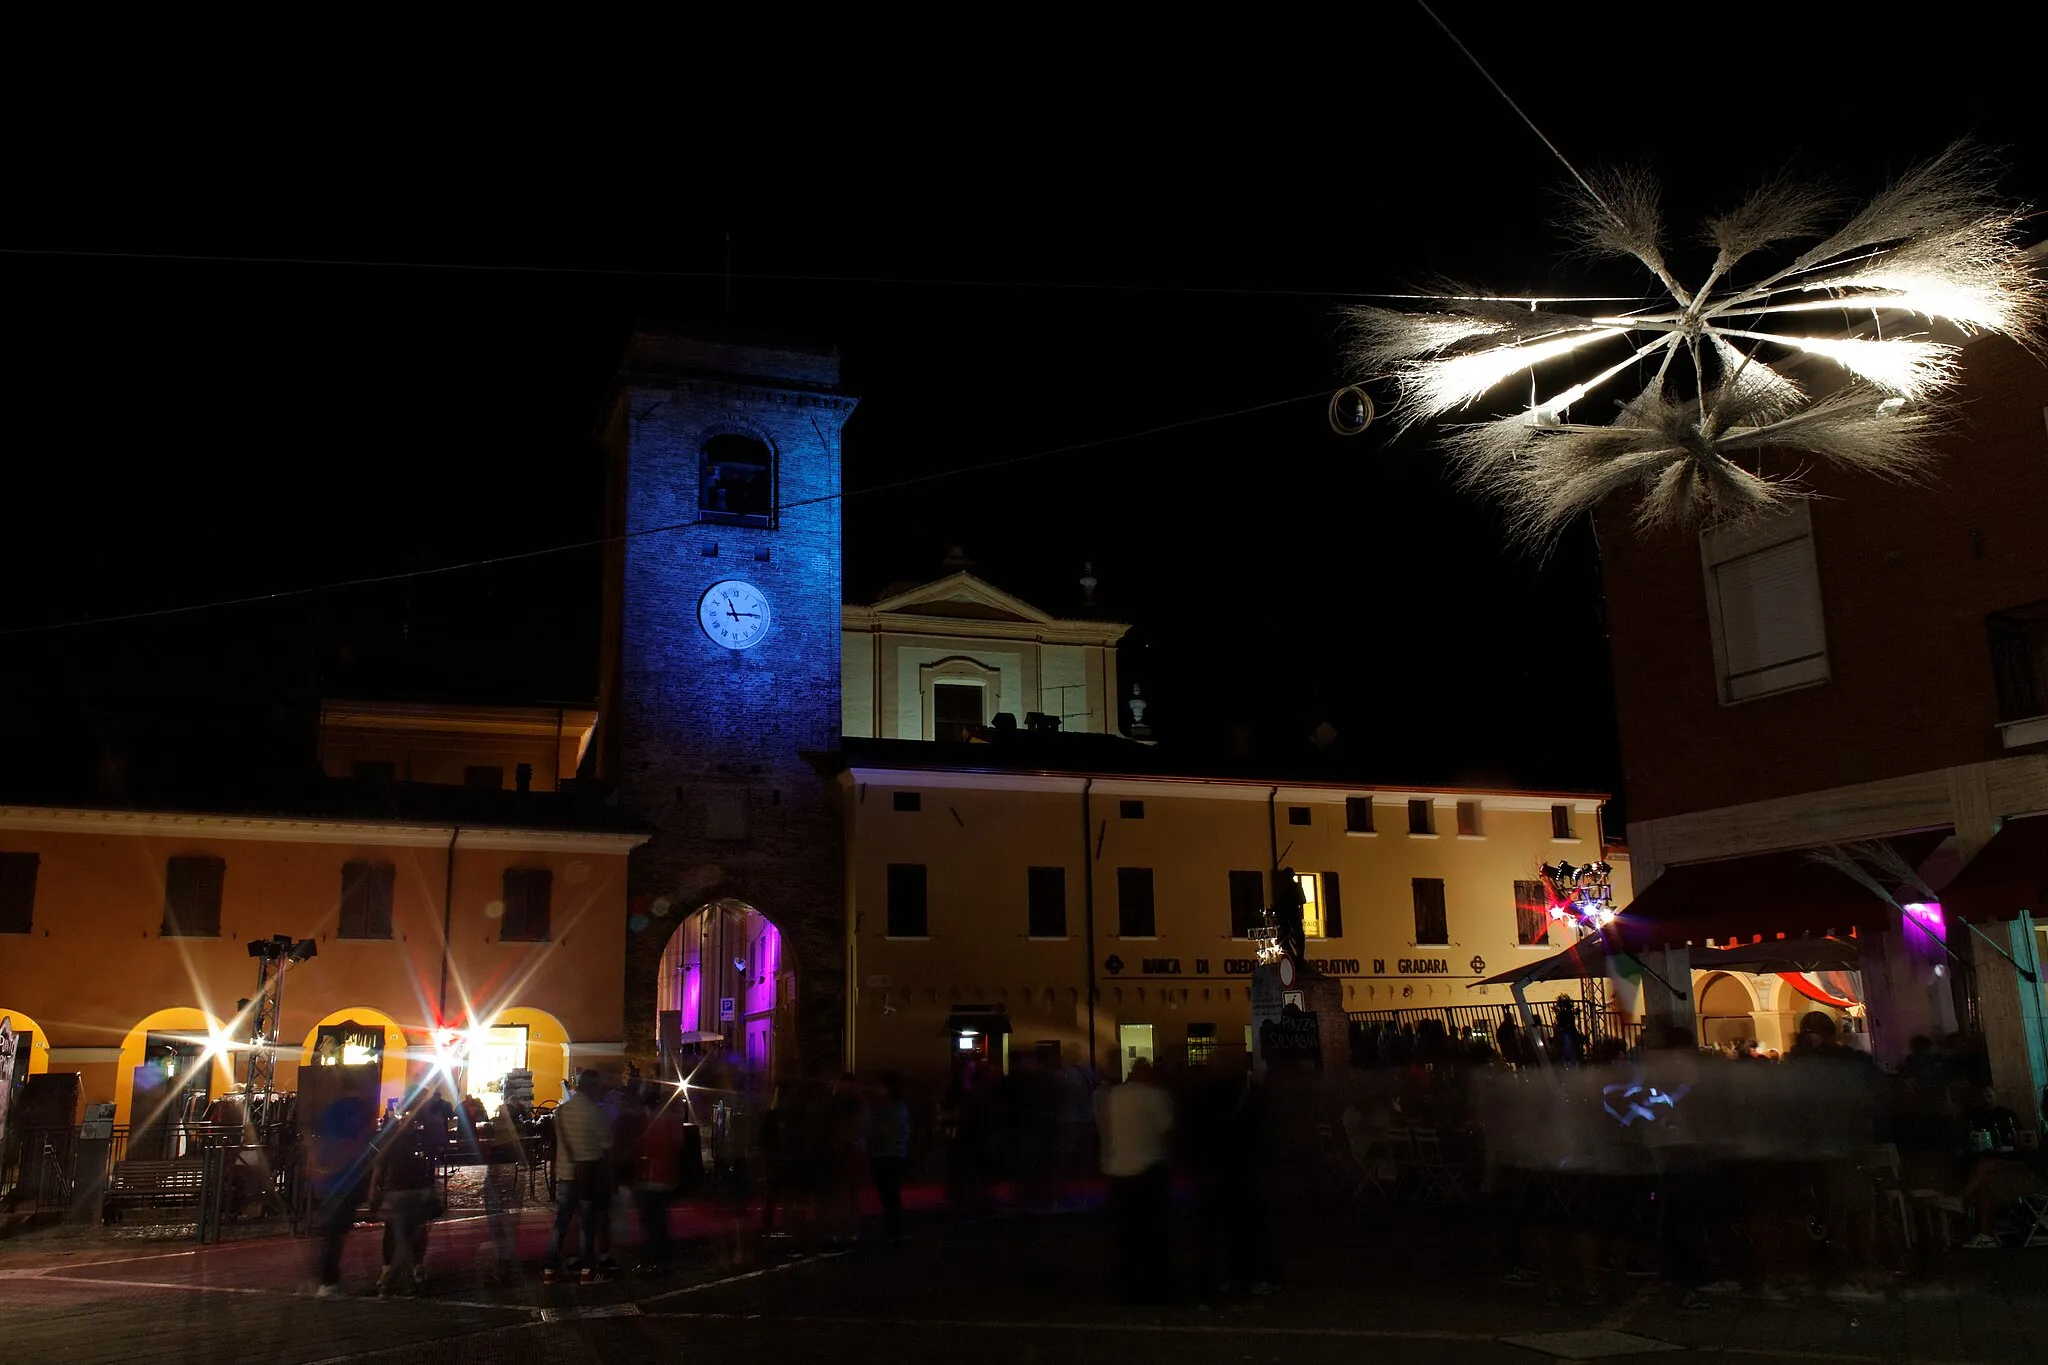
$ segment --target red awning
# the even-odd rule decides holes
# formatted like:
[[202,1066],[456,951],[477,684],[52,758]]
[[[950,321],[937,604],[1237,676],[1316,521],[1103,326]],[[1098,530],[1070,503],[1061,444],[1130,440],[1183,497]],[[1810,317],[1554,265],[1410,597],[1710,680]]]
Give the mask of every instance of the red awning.
[[[1712,941],[1721,944],[1882,931],[1891,928],[1897,912],[1851,877],[1814,859],[1811,850],[1795,850],[1671,866],[1624,908],[1612,927],[1631,950]],[[1951,831],[1946,830],[1898,836],[1886,840],[1910,865],[1917,866]]]
[[2048,917],[2048,814],[2009,820],[2001,830],[1939,894],[1945,914],[1981,923],[2013,919],[2021,910],[2031,910],[2037,918]]

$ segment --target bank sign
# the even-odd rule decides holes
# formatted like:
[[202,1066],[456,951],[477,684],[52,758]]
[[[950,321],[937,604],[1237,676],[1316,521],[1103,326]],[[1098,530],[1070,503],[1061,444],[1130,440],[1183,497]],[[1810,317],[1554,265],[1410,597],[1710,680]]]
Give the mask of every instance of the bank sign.
[[[1395,958],[1390,972],[1388,959],[1370,959],[1370,973],[1363,970],[1363,960],[1350,958],[1304,959],[1304,966],[1325,976],[1447,976],[1453,973],[1447,957]],[[1111,954],[1102,965],[1113,978],[1131,971],[1132,975],[1149,977],[1190,975],[1200,977],[1212,975],[1212,960],[1208,958],[1190,958],[1184,971],[1184,960],[1176,957],[1145,957],[1134,966],[1117,954]],[[1258,964],[1256,958],[1227,958],[1221,960],[1222,974],[1228,976],[1250,976]],[[1471,965],[1474,974],[1483,973],[1483,960],[1475,957]]]

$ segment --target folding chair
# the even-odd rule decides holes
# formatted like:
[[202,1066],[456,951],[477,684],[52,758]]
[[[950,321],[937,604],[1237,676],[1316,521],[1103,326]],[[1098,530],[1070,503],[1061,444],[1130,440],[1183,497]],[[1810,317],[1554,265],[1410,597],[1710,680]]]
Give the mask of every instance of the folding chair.
[[2015,1208],[2024,1225],[2024,1237],[2020,1244],[2022,1248],[2028,1248],[2048,1246],[2048,1195],[2041,1194],[2019,1195],[2015,1201]]
[[1464,1188],[1464,1170],[1458,1162],[1446,1160],[1438,1131],[1432,1127],[1416,1127],[1411,1130],[1418,1168],[1422,1171],[1434,1198],[1446,1201],[1464,1201],[1468,1196]]

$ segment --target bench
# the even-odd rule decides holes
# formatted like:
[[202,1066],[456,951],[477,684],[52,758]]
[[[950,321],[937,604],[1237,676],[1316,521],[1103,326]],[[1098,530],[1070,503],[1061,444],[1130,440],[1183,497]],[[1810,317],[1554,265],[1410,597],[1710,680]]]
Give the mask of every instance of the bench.
[[200,1198],[204,1160],[200,1157],[169,1160],[141,1160],[116,1162],[112,1168],[103,1201],[103,1221],[117,1221],[121,1212],[130,1205],[171,1206],[197,1203]]

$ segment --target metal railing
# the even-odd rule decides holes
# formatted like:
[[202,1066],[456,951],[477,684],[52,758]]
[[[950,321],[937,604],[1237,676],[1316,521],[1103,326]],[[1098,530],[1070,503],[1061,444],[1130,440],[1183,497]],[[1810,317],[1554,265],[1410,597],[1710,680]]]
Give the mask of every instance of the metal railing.
[[[1354,1062],[1370,1065],[1379,1060],[1370,1051],[1372,1039],[1379,1029],[1414,1026],[1421,1033],[1425,1024],[1441,1027],[1451,1040],[1474,1039],[1491,1044],[1504,1017],[1502,1005],[1468,1005],[1348,1012]],[[1590,1044],[1615,1039],[1631,1050],[1641,1042],[1642,1024],[1578,1009],[1573,1020]],[[1557,1001],[1536,1001],[1529,1004],[1531,1016],[1548,1031],[1557,1028]]]

